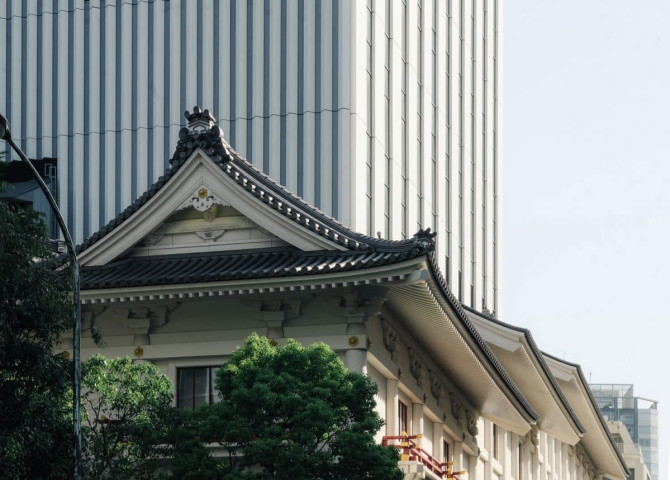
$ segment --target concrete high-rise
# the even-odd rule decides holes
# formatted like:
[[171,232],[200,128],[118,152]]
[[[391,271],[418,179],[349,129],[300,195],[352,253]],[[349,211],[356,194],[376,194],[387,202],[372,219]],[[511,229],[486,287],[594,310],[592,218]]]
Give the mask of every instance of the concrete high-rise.
[[426,226],[436,231],[438,260],[452,291],[465,304],[479,310],[501,312],[501,0],[177,0],[163,1],[141,0],[0,0],[0,36],[7,41],[0,53],[0,110],[9,118],[15,139],[31,158],[57,157],[60,205],[76,240],[82,241],[129,204],[164,172],[185,111],[196,104],[213,112],[233,147],[265,172],[325,212],[358,231],[393,239],[407,238]]
[[657,401],[634,396],[634,386],[630,384],[591,384],[590,387],[604,417],[609,421],[621,421],[628,431],[632,439],[640,448],[652,480],[658,480],[659,454],[658,417]]

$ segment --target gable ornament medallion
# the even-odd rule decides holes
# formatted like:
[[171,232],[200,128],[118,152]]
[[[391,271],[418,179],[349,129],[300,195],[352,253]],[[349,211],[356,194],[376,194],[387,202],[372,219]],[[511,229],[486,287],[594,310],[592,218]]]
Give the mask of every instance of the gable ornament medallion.
[[196,210],[203,213],[209,210],[215,205],[227,206],[227,204],[220,198],[204,185],[200,185],[189,197],[189,198],[176,209],[177,211],[192,207]]

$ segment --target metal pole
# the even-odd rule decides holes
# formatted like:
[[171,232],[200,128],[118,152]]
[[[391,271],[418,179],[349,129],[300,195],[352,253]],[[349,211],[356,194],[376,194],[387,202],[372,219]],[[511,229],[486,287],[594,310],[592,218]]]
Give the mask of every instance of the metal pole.
[[80,284],[79,265],[74,244],[57,204],[50,191],[40,175],[27,157],[13,140],[10,135],[8,122],[0,115],[3,122],[4,138],[30,169],[53,210],[63,234],[72,268],[74,321],[73,328],[73,412],[74,454],[74,480],[82,480],[81,459],[82,447],[81,438],[80,394],[81,384],[80,339],[81,326],[80,307]]

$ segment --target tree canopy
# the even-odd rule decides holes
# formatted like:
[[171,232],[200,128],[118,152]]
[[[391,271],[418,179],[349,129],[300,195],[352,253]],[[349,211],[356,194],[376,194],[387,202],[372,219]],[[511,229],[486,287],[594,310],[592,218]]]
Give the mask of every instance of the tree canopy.
[[38,214],[30,210],[24,210],[0,201],[0,312],[0,418],[0,470],[5,478],[63,478],[68,477],[72,466],[71,401],[68,395],[71,381],[70,362],[52,353],[52,347],[71,324],[71,301],[69,285],[56,271],[46,244],[46,229]]
[[[282,346],[272,346],[268,340],[254,335],[245,342],[218,371],[216,384],[222,400],[192,412],[180,412],[172,407],[172,387],[168,378],[152,364],[125,359],[109,360],[97,355],[83,364],[82,399],[84,463],[86,478],[125,478],[234,479],[402,479],[397,463],[397,451],[375,444],[374,436],[384,423],[374,410],[376,387],[369,378],[348,371],[334,352],[323,343],[305,348],[293,340]],[[0,202],[0,387],[0,477],[11,479],[64,479],[72,474],[73,456],[72,447],[71,360],[52,351],[72,322],[70,278],[47,248],[46,230],[37,213]],[[213,457],[209,444],[218,442],[229,455],[223,460]],[[172,456],[171,473],[164,467]]]
[[167,434],[173,415],[172,398],[172,386],[168,377],[161,373],[155,365],[143,362],[135,363],[129,358],[108,359],[100,355],[95,355],[83,363],[82,381],[84,466],[86,478],[123,480],[132,478],[137,480],[155,478],[160,475],[161,470],[171,453],[166,444]]
[[318,343],[306,348],[291,340],[284,346],[274,346],[266,339],[254,335],[247,339],[217,372],[217,385],[222,401],[195,413],[201,417],[201,435],[203,439],[220,443],[229,453],[221,478],[250,479],[292,479],[299,478],[322,479],[401,479],[402,474],[397,465],[397,451],[376,444],[374,436],[384,423],[374,409],[376,385],[367,377],[348,371],[334,352],[324,344]]

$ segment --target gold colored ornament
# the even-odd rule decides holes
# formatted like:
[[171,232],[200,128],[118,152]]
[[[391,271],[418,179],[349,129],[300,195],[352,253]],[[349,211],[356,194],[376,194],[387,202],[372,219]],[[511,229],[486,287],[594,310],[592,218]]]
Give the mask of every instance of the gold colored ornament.
[[359,341],[357,337],[355,336],[351,336],[348,341],[348,343],[351,347],[355,347],[358,345]]
[[203,187],[198,190],[198,197],[201,199],[205,198],[208,194],[208,190],[205,188]]
[[144,349],[140,346],[138,346],[134,349],[134,353],[135,357],[139,358],[143,356],[144,352]]
[[68,359],[69,361],[70,356],[68,351],[64,351],[60,354],[63,359],[67,361]]

